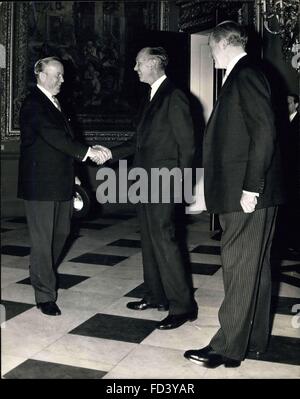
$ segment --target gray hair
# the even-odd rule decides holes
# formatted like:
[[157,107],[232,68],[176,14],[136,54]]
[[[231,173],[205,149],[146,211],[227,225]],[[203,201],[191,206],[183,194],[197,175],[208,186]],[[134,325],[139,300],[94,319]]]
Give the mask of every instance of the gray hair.
[[168,64],[169,59],[166,50],[162,47],[147,47],[142,50],[142,51],[149,55],[152,58],[156,59],[160,68],[165,69]]
[[52,56],[53,57],[49,57],[41,59],[40,59],[35,63],[34,68],[34,73],[36,76],[37,77],[39,73],[44,71],[45,67],[50,63],[54,61],[57,62],[61,63],[61,61],[58,57]]
[[235,46],[240,46],[245,48],[248,39],[246,31],[244,27],[233,21],[223,21],[214,28],[211,35],[215,42],[219,42],[222,39],[226,39],[230,45]]

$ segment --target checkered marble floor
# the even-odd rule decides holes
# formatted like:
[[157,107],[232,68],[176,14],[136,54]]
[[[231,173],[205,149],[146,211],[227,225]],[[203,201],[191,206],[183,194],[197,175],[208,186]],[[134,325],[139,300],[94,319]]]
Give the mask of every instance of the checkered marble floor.
[[223,298],[223,289],[219,242],[212,239],[213,233],[209,231],[209,214],[189,215],[187,226],[187,239],[196,300],[199,307],[198,320],[185,324],[176,330],[162,331],[155,329],[155,323],[165,317],[167,313],[150,310],[140,312],[127,309],[126,302],[142,297],[143,285],[141,250],[139,227],[135,214],[118,213],[76,222],[66,255],[59,269],[58,305],[63,313],[58,317],[48,317],[40,312],[35,306],[33,290],[30,284],[28,273],[30,247],[27,227],[25,218],[8,218],[1,221],[2,258],[1,265],[2,304],[1,309],[2,367],[1,374],[4,379],[231,379],[289,379],[300,378],[300,319],[296,314],[300,307],[300,261],[281,260],[274,274],[272,305],[273,324],[269,350],[259,361],[249,357],[237,369],[227,369],[222,366],[210,371],[186,360],[183,356],[184,350],[206,346],[218,328],[217,312]]

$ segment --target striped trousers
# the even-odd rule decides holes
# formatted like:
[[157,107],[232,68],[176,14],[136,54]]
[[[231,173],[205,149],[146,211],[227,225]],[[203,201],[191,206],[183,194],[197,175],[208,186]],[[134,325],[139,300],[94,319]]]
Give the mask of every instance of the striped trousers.
[[219,215],[220,223],[223,230],[221,245],[221,254],[224,288],[225,296],[218,313],[220,327],[210,343],[215,351],[227,357],[238,360],[243,360],[248,349],[259,351],[265,351],[268,342],[269,331],[271,288],[270,250],[274,233],[274,228],[277,211],[276,206],[257,210],[252,213],[236,212]]

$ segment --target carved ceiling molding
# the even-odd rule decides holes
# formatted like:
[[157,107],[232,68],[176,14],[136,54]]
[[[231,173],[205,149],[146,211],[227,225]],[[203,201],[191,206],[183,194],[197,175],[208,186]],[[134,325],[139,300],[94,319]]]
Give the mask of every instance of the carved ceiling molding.
[[191,33],[212,28],[224,18],[234,20],[242,24],[248,24],[248,7],[254,7],[254,0],[244,1],[222,1],[184,0],[176,0],[176,5],[180,7],[179,26],[180,31]]

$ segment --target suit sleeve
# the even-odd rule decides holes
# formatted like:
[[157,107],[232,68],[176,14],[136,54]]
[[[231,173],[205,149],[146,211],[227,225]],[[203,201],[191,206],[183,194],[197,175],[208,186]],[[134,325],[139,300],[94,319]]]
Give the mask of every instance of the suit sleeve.
[[263,193],[265,184],[265,179],[266,173],[271,164],[275,149],[276,141],[276,131],[273,112],[271,102],[271,98],[269,85],[264,75],[259,71],[252,69],[250,70],[246,69],[241,71],[238,77],[238,82],[240,106],[247,132],[249,136],[250,140],[247,164],[246,172],[243,186],[243,190],[252,192]]
[[30,144],[30,141],[34,140],[34,136],[38,135],[49,145],[59,151],[79,161],[82,161],[86,154],[88,149],[87,145],[82,144],[71,137],[67,132],[66,126],[58,121],[56,121],[49,116],[44,108],[37,102],[26,102],[21,110],[20,117],[20,124],[23,132],[22,136],[23,144],[26,145]]
[[111,162],[113,162],[123,158],[125,158],[131,155],[135,152],[136,144],[136,133],[134,133],[132,137],[126,141],[122,143],[110,148],[112,154],[112,158]]
[[179,167],[182,169],[187,168],[191,168],[193,160],[194,154],[195,145],[194,140],[194,132],[192,119],[188,100],[184,93],[180,90],[176,89],[171,96],[169,107],[169,113],[168,117],[178,146],[179,158]]

